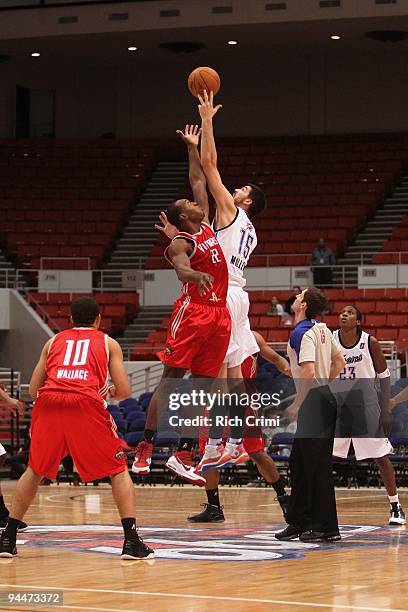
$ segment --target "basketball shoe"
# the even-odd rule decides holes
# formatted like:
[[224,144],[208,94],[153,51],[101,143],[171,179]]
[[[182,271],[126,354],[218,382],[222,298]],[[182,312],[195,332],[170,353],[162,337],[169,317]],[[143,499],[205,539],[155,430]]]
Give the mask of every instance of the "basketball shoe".
[[234,444],[227,441],[225,448],[226,452],[230,454],[231,459],[227,463],[222,466],[225,467],[229,467],[233,465],[239,465],[245,463],[249,460],[249,455],[245,450],[242,443],[238,444]]
[[[9,515],[7,513],[7,515],[0,517],[0,528],[5,528],[7,524],[8,518]],[[18,531],[22,531],[26,530],[28,526],[25,522],[21,521],[20,521],[18,529]]]
[[154,551],[145,544],[141,538],[138,537],[134,539],[125,539],[124,542],[121,557],[124,560],[133,560],[150,559],[154,558]]
[[219,469],[225,466],[225,464],[230,463],[231,465],[231,456],[229,452],[225,449],[223,443],[213,446],[208,444],[206,445],[204,454],[201,460],[196,469],[198,473],[204,472],[210,469],[214,468]]
[[199,474],[196,471],[193,465],[193,453],[190,451],[176,451],[168,460],[166,463],[166,467],[171,471],[192,484],[200,486],[204,486],[206,482],[204,478]]
[[135,452],[135,459],[131,468],[133,473],[140,474],[147,474],[150,472],[151,458],[153,450],[153,444],[143,440],[137,446]]
[[189,516],[187,520],[191,522],[197,522],[195,523],[203,522],[207,523],[212,522],[224,522],[225,519],[222,507],[219,507],[212,504],[207,503],[201,504],[205,509],[200,513],[195,515]]
[[392,525],[404,525],[406,522],[405,514],[402,507],[399,503],[400,502],[394,502],[390,504],[390,513],[389,524]]
[[4,530],[0,536],[0,558],[10,558],[17,555],[16,540],[11,538],[5,534]]

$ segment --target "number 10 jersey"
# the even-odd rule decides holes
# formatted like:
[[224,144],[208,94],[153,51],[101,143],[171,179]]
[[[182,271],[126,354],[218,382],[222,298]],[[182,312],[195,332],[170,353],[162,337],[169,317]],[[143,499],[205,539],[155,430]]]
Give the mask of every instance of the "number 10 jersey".
[[55,335],[49,347],[46,363],[46,379],[43,386],[38,390],[38,395],[46,391],[72,393],[78,393],[96,400],[104,404],[108,387],[108,370],[109,356],[108,335],[94,328],[83,328],[79,327],[62,331]]

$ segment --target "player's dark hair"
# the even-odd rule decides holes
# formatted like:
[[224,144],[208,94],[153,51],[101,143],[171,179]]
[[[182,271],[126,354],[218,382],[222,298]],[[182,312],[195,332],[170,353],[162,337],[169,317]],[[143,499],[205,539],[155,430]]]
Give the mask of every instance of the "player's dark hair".
[[181,206],[180,205],[179,200],[175,200],[170,204],[169,205],[166,211],[167,218],[170,223],[178,228],[180,223]]
[[306,290],[304,294],[303,300],[307,305],[305,316],[309,319],[313,319],[317,316],[322,314],[325,309],[327,305],[328,301],[326,297],[322,291],[316,287],[311,287]]
[[252,201],[250,206],[248,210],[248,214],[251,218],[255,217],[261,213],[266,207],[267,203],[265,194],[262,189],[258,186],[254,184],[248,183],[248,186],[250,186],[252,191],[251,192],[250,197]]
[[76,327],[90,327],[94,322],[100,313],[99,305],[97,303],[93,298],[85,297],[80,297],[72,302],[70,309],[73,322]]

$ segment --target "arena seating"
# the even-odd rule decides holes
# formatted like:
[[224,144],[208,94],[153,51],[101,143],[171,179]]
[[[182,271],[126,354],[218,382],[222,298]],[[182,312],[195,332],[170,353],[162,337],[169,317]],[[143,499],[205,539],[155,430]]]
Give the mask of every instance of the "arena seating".
[[[408,141],[405,136],[400,137],[392,136],[314,138],[299,140],[292,139],[271,141],[244,140],[219,146],[218,166],[226,185],[230,188],[249,183],[256,183],[266,191],[269,207],[255,223],[258,231],[259,244],[249,263],[250,266],[273,266],[304,265],[309,262],[311,252],[320,237],[324,237],[329,247],[339,256],[373,214],[386,193],[390,191],[403,170],[408,154]],[[145,264],[146,269],[167,267],[162,257],[166,241],[160,234]],[[188,195],[187,186],[180,195]]]
[[[0,173],[1,205],[4,213],[0,227],[0,242],[19,267],[40,268],[40,257],[68,258],[64,261],[47,261],[47,268],[73,268],[72,258],[89,258],[90,268],[101,266],[126,218],[132,203],[144,185],[154,158],[154,149],[130,140],[116,140],[102,139],[89,141],[49,140],[9,140],[0,142]],[[88,261],[78,259],[74,264],[76,268],[88,268]]]
[[[121,292],[109,293],[111,292],[100,292],[91,294],[100,306],[102,318],[101,329],[114,335],[119,334],[125,327],[136,315],[139,309],[138,292],[129,293]],[[28,292],[26,295],[28,302],[45,321],[54,332],[70,327],[70,320],[69,307],[72,300],[84,294]]]
[[[408,263],[408,215],[405,215],[401,220],[399,226],[394,229],[390,237],[383,245],[382,251],[387,251],[386,253],[382,252],[375,254],[372,261],[375,264],[404,264]],[[392,253],[393,250],[396,253]]]
[[[364,315],[364,327],[379,340],[386,341],[396,341],[398,347],[403,348],[408,344],[408,289],[402,288],[387,288],[375,289],[328,289],[324,292],[330,301],[332,314],[325,315],[323,319],[330,329],[338,328],[338,315],[343,307],[350,304],[356,305]],[[256,330],[263,334],[268,342],[287,342],[292,327],[285,325],[285,320],[278,316],[267,316],[272,296],[276,296],[283,305],[292,293],[286,290],[269,290],[267,291],[250,291],[250,320],[252,329]],[[152,359],[157,359],[156,352],[164,345],[169,318],[165,317],[162,321],[160,328],[150,332],[145,342],[135,344],[130,357],[135,360]]]

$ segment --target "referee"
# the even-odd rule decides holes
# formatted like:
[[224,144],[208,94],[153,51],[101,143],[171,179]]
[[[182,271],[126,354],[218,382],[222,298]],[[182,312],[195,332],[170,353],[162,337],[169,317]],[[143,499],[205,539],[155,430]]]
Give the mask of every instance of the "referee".
[[288,347],[291,369],[296,386],[296,398],[292,405],[286,410],[285,415],[298,420],[296,433],[290,459],[290,467],[292,488],[286,518],[288,525],[284,530],[274,535],[279,540],[293,540],[297,538],[304,542],[331,542],[340,540],[338,526],[334,485],[332,473],[332,454],[337,412],[337,403],[328,386],[329,380],[335,378],[345,366],[345,361],[340,349],[326,325],[313,319],[323,313],[327,303],[324,294],[318,288],[310,287],[298,294],[291,308],[295,314],[296,325],[290,336]]

